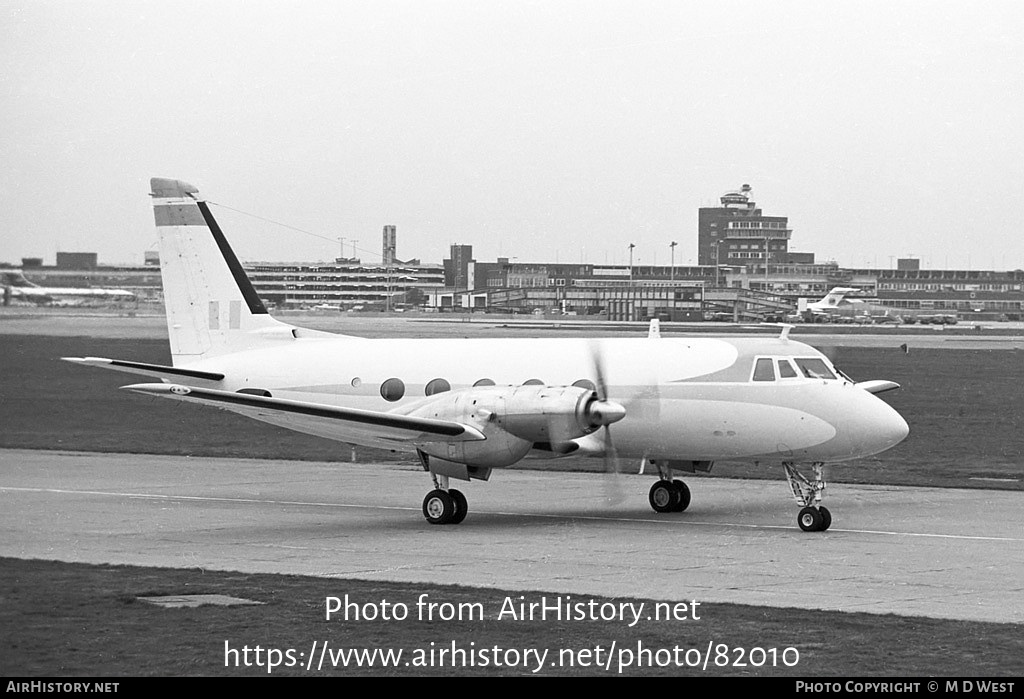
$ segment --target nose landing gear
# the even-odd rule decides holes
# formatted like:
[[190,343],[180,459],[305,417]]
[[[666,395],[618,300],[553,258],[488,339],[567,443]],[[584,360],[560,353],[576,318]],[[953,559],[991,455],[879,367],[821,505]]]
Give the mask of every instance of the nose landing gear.
[[802,508],[797,516],[798,524],[803,531],[824,531],[828,529],[833,521],[830,511],[820,504],[826,485],[823,474],[823,463],[817,462],[812,465],[814,473],[814,481],[810,480],[800,472],[792,462],[784,462],[783,465],[789,485],[797,502]]
[[831,515],[828,509],[823,506],[813,507],[809,506],[801,509],[798,518],[799,527],[804,531],[824,531],[828,529],[831,523]]

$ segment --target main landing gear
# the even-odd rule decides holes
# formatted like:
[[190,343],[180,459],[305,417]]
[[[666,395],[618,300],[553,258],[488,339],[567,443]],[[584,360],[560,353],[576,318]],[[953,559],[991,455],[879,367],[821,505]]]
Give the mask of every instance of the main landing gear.
[[458,524],[464,520],[468,512],[468,503],[464,494],[460,491],[448,487],[449,477],[442,475],[432,474],[435,489],[429,492],[424,499],[422,509],[425,519],[432,524]]
[[683,481],[672,478],[672,470],[663,467],[659,464],[655,464],[658,468],[660,479],[651,488],[649,492],[649,502],[654,511],[661,513],[672,512],[683,512],[691,502],[691,495],[688,487]]
[[817,462],[812,465],[814,473],[814,481],[810,480],[799,471],[792,462],[784,462],[783,466],[785,470],[786,476],[797,503],[802,507],[798,515],[798,524],[803,531],[825,531],[830,527],[832,520],[830,511],[820,504],[826,484],[823,475],[823,463]]

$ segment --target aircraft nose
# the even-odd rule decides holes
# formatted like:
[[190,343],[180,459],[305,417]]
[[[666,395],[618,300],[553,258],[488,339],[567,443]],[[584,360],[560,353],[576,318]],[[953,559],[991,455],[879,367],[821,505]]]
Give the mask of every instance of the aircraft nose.
[[879,402],[874,421],[874,431],[880,443],[880,450],[888,449],[902,442],[909,435],[909,426],[903,417],[889,405],[880,399],[875,399]]

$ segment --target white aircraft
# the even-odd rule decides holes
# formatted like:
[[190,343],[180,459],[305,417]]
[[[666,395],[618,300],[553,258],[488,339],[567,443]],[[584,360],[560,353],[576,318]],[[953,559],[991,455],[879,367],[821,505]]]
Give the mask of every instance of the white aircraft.
[[[172,367],[104,358],[64,358],[70,361],[159,378],[162,382],[124,386],[130,391],[217,406],[275,425],[352,444],[415,451],[435,485],[423,500],[423,515],[432,524],[461,523],[468,511],[465,495],[450,486],[450,480],[488,480],[494,470],[512,465],[529,454],[600,456],[612,474],[621,458],[652,466],[659,476],[648,495],[656,512],[682,512],[690,504],[690,491],[676,473],[708,471],[717,459],[782,465],[799,507],[798,524],[805,531],[827,530],[832,516],[821,503],[824,488],[823,465],[867,457],[895,446],[909,434],[905,419],[874,394],[899,387],[891,381],[852,382],[816,349],[788,338],[789,325],[778,336],[737,339],[662,339],[654,326],[646,339],[366,339],[303,329],[277,321],[268,314],[197,188],[184,182],[155,178],[151,183],[160,248]],[[814,474],[810,478],[798,469],[809,466]]]
[[807,303],[802,298],[798,306],[798,315],[809,313],[813,316],[825,319],[844,319],[852,322],[875,323],[881,324],[888,323],[901,323],[904,319],[895,313],[895,309],[872,303],[870,299],[860,298],[849,298],[850,294],[860,293],[860,289],[844,287],[834,287],[819,301]]
[[20,300],[41,304],[45,304],[74,299],[76,300],[97,299],[126,301],[135,299],[135,294],[127,290],[93,287],[83,288],[61,287],[43,287],[35,284],[26,279],[22,269],[0,270],[0,285],[9,292],[11,300]]
[[836,315],[843,312],[851,315],[859,310],[867,310],[868,306],[863,300],[854,298],[847,298],[847,294],[858,293],[860,289],[843,287],[834,287],[819,301],[806,303],[806,310],[816,315]]

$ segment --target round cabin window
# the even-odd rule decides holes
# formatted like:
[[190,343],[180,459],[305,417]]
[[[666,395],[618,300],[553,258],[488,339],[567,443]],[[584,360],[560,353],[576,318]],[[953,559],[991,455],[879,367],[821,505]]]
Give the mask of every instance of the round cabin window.
[[432,380],[426,385],[424,390],[427,397],[442,392],[450,391],[451,387],[448,381],[442,378],[439,378]]
[[404,396],[405,390],[405,385],[400,379],[394,378],[390,378],[381,385],[380,393],[385,400],[393,402],[399,400]]

